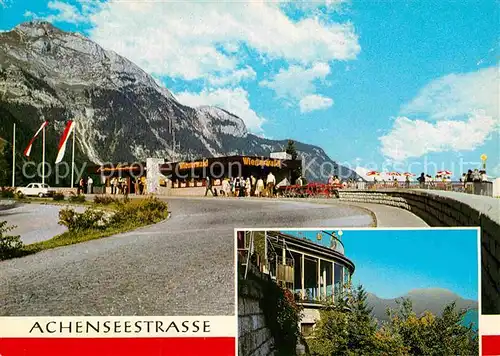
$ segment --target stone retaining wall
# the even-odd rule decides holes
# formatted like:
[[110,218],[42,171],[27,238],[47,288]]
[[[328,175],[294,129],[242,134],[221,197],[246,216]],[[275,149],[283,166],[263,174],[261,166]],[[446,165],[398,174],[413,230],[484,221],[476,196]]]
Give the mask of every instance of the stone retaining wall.
[[408,210],[421,218],[431,226],[440,227],[457,227],[472,226],[481,228],[481,254],[482,314],[500,314],[500,227],[498,211],[498,205],[500,201],[494,198],[473,196],[469,197],[465,194],[448,192],[444,193],[433,193],[426,191],[411,190],[401,191],[396,190],[388,191],[347,191],[340,191],[340,201],[384,204]]
[[274,283],[270,280],[266,280],[266,276],[260,275],[260,272],[256,272],[252,270],[248,272],[251,273],[251,277],[239,283],[238,302],[238,352],[239,356],[269,356],[274,355],[274,341],[269,329],[266,326],[265,317],[260,304],[263,299],[262,288],[262,283]]

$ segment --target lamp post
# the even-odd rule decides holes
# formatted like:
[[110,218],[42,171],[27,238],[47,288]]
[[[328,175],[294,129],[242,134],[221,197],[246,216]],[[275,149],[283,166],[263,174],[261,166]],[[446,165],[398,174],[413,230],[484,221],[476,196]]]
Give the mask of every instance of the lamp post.
[[487,156],[486,154],[482,154],[480,157],[480,158],[482,162],[482,166],[483,170],[487,171],[486,170],[486,164]]

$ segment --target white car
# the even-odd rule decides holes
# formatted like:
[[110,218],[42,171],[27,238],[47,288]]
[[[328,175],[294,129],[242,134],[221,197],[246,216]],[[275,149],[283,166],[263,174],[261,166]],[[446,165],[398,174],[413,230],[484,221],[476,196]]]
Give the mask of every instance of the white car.
[[18,188],[15,193],[21,193],[26,196],[37,196],[41,197],[52,196],[55,192],[55,190],[52,190],[47,184],[37,183],[31,183],[26,186],[27,187]]

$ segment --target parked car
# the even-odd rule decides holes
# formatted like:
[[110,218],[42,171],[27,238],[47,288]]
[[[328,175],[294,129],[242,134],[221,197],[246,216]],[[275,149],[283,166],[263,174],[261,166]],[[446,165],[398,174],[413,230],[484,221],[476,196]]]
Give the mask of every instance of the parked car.
[[27,187],[18,188],[15,193],[21,193],[26,196],[35,196],[42,197],[53,196],[55,192],[55,190],[51,189],[47,184],[37,183],[31,183],[26,186]]

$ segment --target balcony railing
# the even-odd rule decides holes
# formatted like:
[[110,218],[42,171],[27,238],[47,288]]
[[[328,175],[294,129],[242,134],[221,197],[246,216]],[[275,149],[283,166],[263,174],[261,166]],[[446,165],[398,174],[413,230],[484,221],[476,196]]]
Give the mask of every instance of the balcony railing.
[[427,181],[423,184],[416,182],[387,181],[383,182],[377,181],[379,182],[358,182],[348,183],[344,189],[363,190],[403,189],[417,189],[438,190],[459,192],[478,195],[493,196],[493,183],[489,181],[476,182],[466,183],[458,181]]

